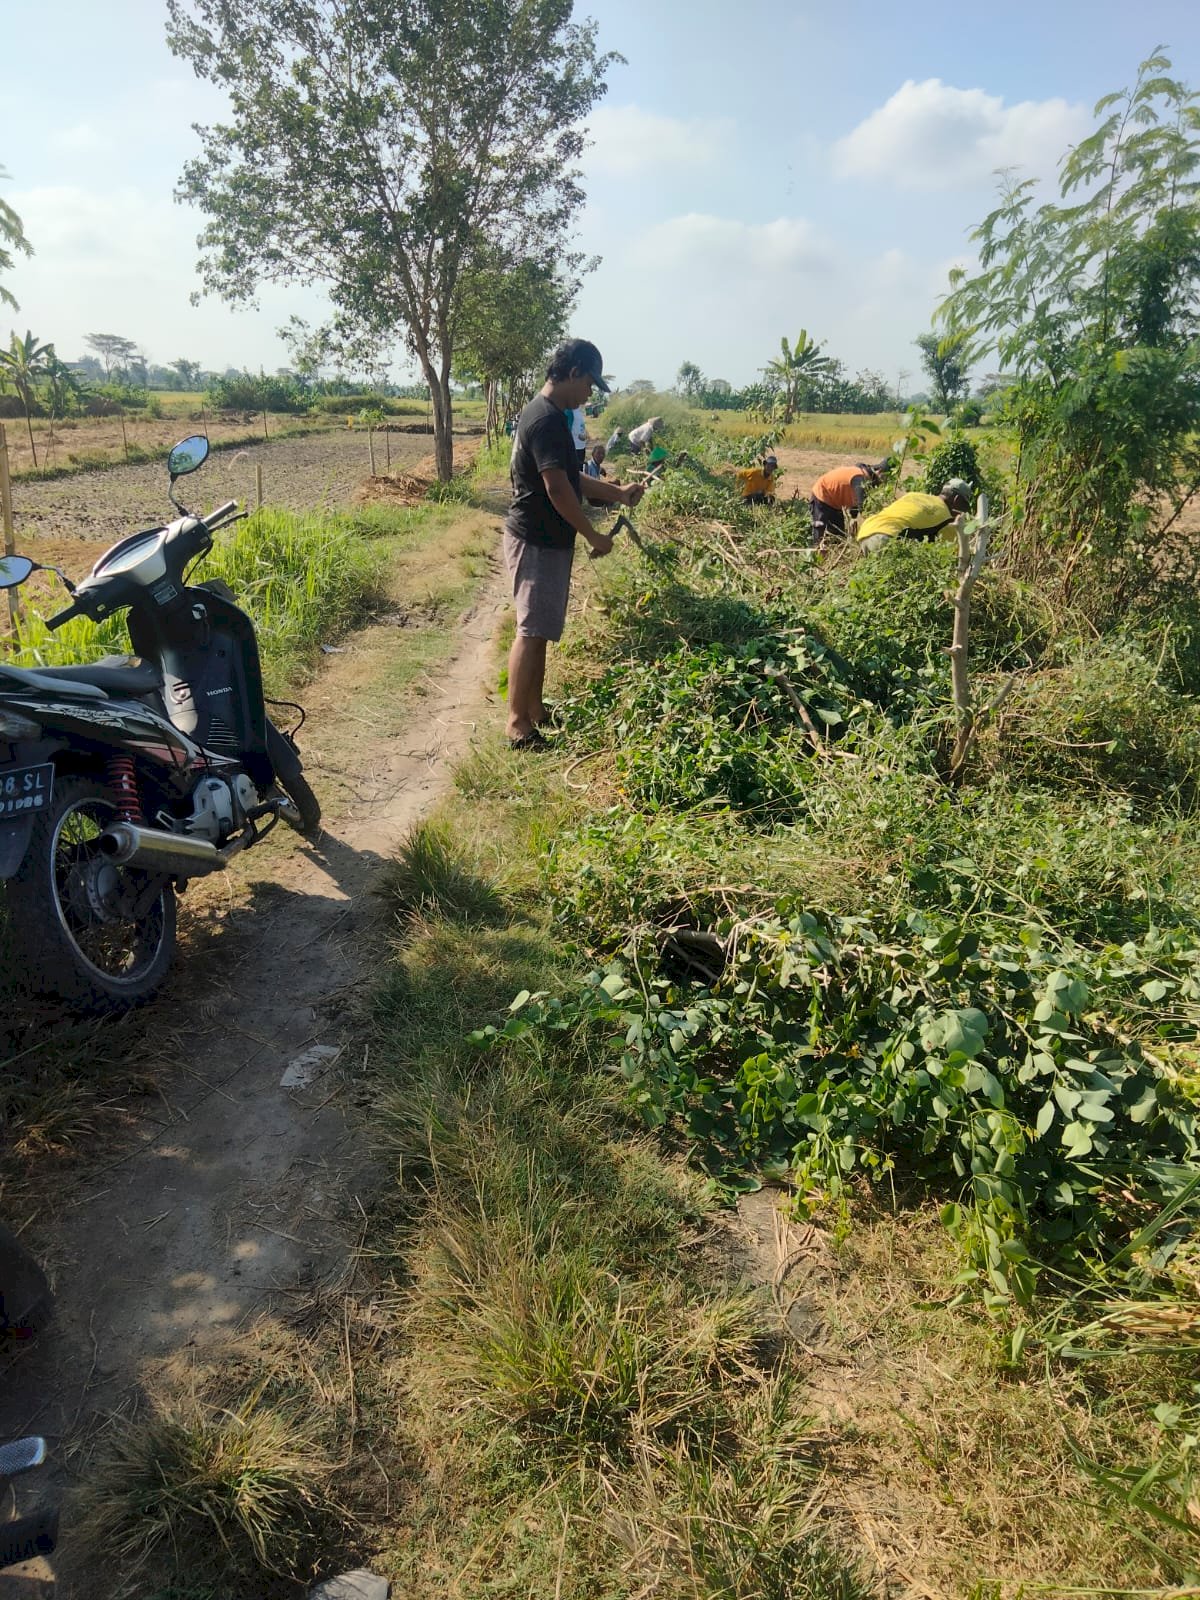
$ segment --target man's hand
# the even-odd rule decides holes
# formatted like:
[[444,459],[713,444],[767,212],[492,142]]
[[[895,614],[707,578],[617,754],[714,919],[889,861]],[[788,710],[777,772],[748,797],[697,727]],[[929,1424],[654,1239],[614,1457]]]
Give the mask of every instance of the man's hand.
[[631,509],[636,507],[645,495],[645,483],[630,484],[625,490],[621,502]]
[[611,535],[594,531],[590,538],[591,550],[590,559],[600,558],[610,553],[614,547],[614,541]]

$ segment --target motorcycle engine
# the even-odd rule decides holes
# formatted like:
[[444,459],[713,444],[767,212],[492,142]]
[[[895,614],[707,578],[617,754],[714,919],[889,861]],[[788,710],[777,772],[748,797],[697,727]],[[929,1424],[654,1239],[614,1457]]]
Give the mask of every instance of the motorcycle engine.
[[245,773],[238,773],[231,781],[213,776],[201,779],[192,793],[193,810],[185,825],[187,832],[220,845],[244,822],[247,811],[257,803],[258,795],[252,780]]

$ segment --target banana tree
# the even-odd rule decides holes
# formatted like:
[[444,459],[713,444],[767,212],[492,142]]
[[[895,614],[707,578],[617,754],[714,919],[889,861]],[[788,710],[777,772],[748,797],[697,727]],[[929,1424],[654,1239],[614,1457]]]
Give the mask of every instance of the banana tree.
[[27,330],[23,341],[12,331],[9,349],[0,351],[0,369],[21,399],[26,419],[34,470],[38,465],[31,420],[36,386],[39,380],[48,375],[56,358],[53,343],[39,344],[32,332]]
[[801,389],[812,380],[831,371],[831,359],[821,354],[822,346],[810,338],[805,329],[801,329],[794,344],[790,346],[786,335],[780,341],[781,355],[771,361],[762,369],[766,377],[780,386],[783,403],[783,421],[788,424],[793,420]]

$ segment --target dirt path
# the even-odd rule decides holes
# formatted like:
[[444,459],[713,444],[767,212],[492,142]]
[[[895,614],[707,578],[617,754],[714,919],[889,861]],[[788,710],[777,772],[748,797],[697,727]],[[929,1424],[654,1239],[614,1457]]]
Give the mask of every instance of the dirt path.
[[[344,1067],[356,1068],[346,1003],[369,976],[378,914],[368,898],[376,872],[407,829],[441,793],[483,707],[493,634],[501,607],[495,579],[460,624],[454,655],[422,702],[417,696],[402,731],[366,732],[351,712],[363,657],[379,651],[386,627],[365,628],[330,665],[304,745],[317,755],[313,784],[330,806],[321,840],[311,847],[290,838],[255,868],[252,851],[238,893],[242,903],[224,917],[216,959],[183,948],[172,989],[155,1004],[163,1026],[179,1036],[188,1068],[162,1087],[163,1098],[107,1161],[99,1160],[40,1231],[57,1285],[56,1329],[22,1365],[19,1397],[6,1394],[0,1426],[40,1430],[60,1452],[89,1420],[130,1403],[162,1362],[210,1348],[279,1298],[344,1266],[352,1213],[370,1172],[360,1139],[347,1120]],[[45,1589],[29,1577],[0,1578],[0,1597],[98,1600],[115,1586],[77,1573],[68,1530],[57,1562],[58,1588]],[[222,880],[192,916],[197,923],[219,914]]]

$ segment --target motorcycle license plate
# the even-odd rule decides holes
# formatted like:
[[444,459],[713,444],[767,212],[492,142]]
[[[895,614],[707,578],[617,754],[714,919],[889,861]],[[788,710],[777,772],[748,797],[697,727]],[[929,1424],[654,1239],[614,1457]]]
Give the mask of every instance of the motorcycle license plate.
[[30,814],[45,809],[50,803],[53,788],[54,768],[52,763],[25,767],[0,767],[0,823],[21,820]]

